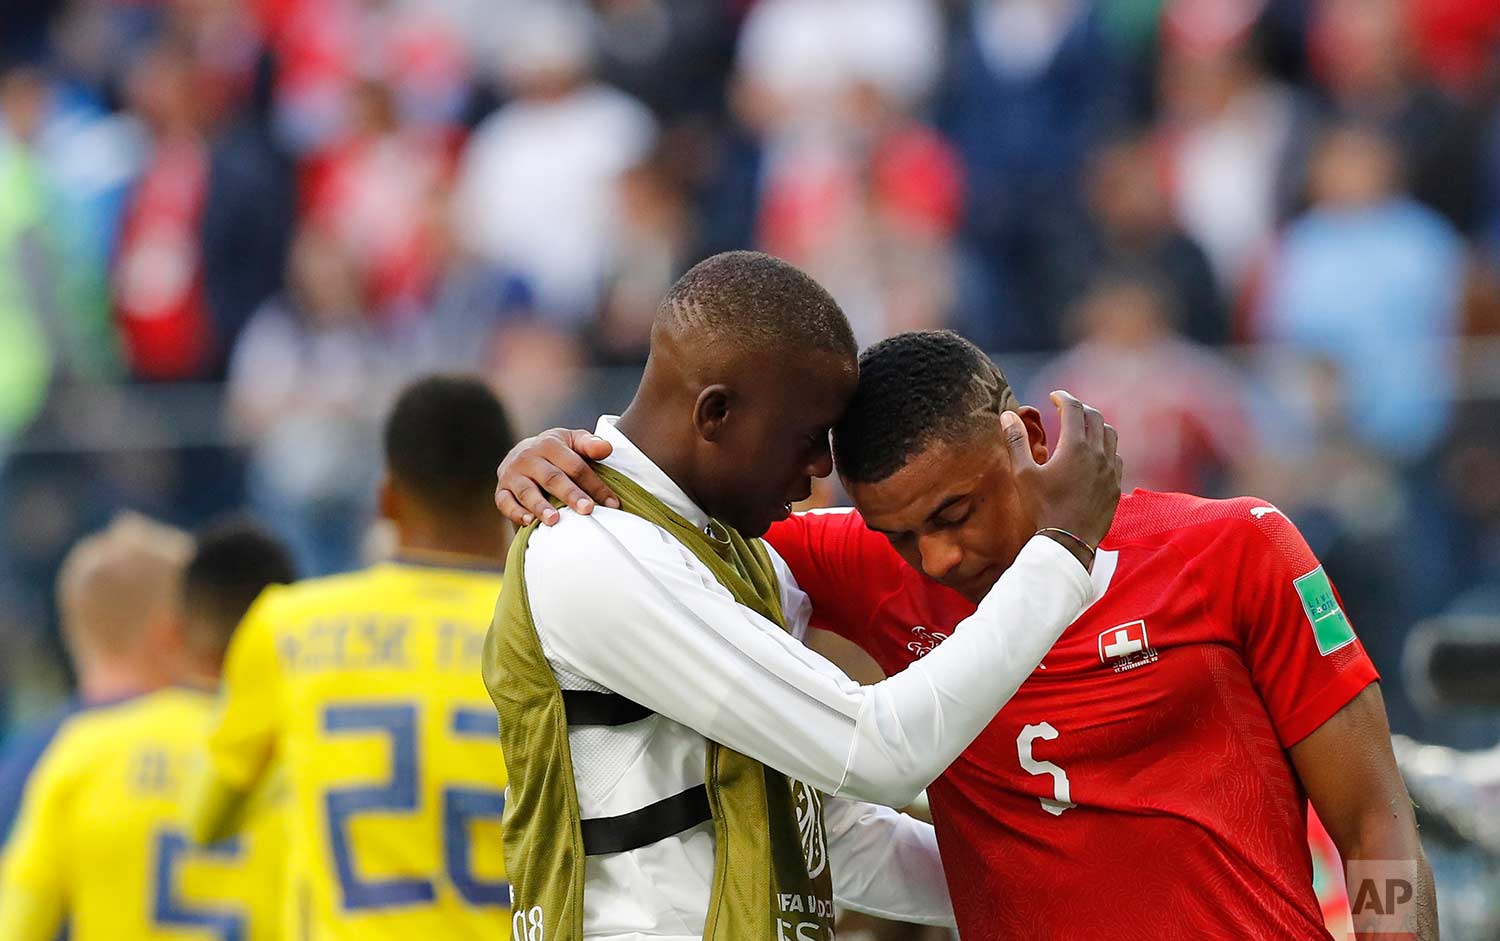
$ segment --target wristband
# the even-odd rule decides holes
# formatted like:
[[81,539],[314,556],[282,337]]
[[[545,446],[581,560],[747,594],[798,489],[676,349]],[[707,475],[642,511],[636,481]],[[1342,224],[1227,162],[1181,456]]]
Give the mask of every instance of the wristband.
[[1089,562],[1086,567],[1091,570],[1096,554],[1096,548],[1089,545],[1085,540],[1073,533],[1057,527],[1043,527],[1035,532],[1034,535],[1040,535],[1048,533],[1054,533],[1065,537],[1084,549],[1087,553]]

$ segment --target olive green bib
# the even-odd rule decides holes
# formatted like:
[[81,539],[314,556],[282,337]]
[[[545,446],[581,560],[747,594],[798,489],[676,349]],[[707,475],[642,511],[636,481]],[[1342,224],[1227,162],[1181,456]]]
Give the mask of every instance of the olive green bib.
[[[561,690],[540,646],[525,586],[525,553],[534,525],[522,530],[509,552],[505,584],[486,643],[482,672],[496,709],[510,783],[502,823],[507,872],[512,888],[514,941],[582,941],[584,862],[588,855],[632,849],[712,819],[715,836],[715,867],[704,941],[833,941],[832,891],[820,793],[718,743],[708,742],[705,785],[624,817],[585,821],[580,818],[568,737],[569,726],[620,725],[650,717],[650,711],[613,694]],[[764,546],[716,523],[712,529],[728,539],[706,535],[630,479],[607,466],[593,467],[622,500],[622,509],[661,527],[694,553],[739,602],[785,628],[774,570]],[[580,573],[580,590],[586,590],[587,573]]]

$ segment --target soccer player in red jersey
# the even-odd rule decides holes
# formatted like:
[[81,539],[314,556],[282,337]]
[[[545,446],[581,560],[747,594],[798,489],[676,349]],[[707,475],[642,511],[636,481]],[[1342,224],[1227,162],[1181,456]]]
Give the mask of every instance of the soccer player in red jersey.
[[[964,938],[1328,939],[1312,884],[1306,817],[1309,798],[1347,861],[1385,861],[1380,872],[1407,871],[1414,881],[1402,932],[1380,936],[1437,939],[1435,899],[1408,795],[1395,765],[1377,676],[1320,564],[1290,520],[1274,506],[1253,498],[1218,500],[1138,490],[1124,498],[1091,569],[1102,594],[1071,626],[987,729],[928,790],[960,931]],[[923,332],[892,337],[864,353],[856,398],[833,434],[837,467],[859,511],[817,511],[776,524],[766,536],[814,603],[814,624],[856,642],[890,675],[931,651],[976,604],[1035,530],[1013,484],[1005,436],[1026,435],[1036,461],[1046,461],[1047,445],[1038,410],[1019,405],[999,369],[974,346],[951,332]],[[1356,930],[1383,927],[1356,916]],[[585,479],[595,500],[609,496]]]

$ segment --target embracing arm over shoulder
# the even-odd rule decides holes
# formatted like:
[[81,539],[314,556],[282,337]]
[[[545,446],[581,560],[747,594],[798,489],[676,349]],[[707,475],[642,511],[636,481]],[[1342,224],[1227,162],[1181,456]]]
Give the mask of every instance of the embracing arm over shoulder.
[[527,590],[539,635],[555,666],[604,686],[706,736],[828,793],[902,807],[943,771],[982,730],[1038,664],[1059,635],[1092,598],[1088,573],[1067,550],[1046,537],[1035,537],[981,605],[940,648],[909,669],[873,686],[861,687],[799,640],[809,615],[804,596],[787,583],[789,633],[738,602],[696,561],[643,520],[601,509],[588,518],[566,511],[559,527],[532,535],[526,563]]

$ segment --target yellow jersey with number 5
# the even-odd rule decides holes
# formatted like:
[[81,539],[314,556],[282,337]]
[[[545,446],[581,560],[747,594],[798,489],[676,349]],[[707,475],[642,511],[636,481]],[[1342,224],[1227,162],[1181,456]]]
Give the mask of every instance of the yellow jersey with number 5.
[[481,677],[481,650],[501,584],[501,572],[395,561],[354,573],[268,588],[249,610],[232,643],[226,661],[223,710],[210,739],[211,772],[221,789],[250,794],[273,765],[284,768],[291,794],[287,883],[288,938],[321,941],[400,939],[492,939],[508,937],[510,892],[504,874],[500,825],[506,782],[495,715]]
[[275,806],[253,805],[243,834],[205,848],[188,840],[183,819],[186,784],[203,758],[203,748],[214,712],[213,695],[185,688],[171,688],[70,717],[52,741],[28,784],[22,809],[6,851],[0,885],[0,936],[10,941],[52,941],[66,920],[72,941],[269,941],[281,937],[281,865],[284,822]]

